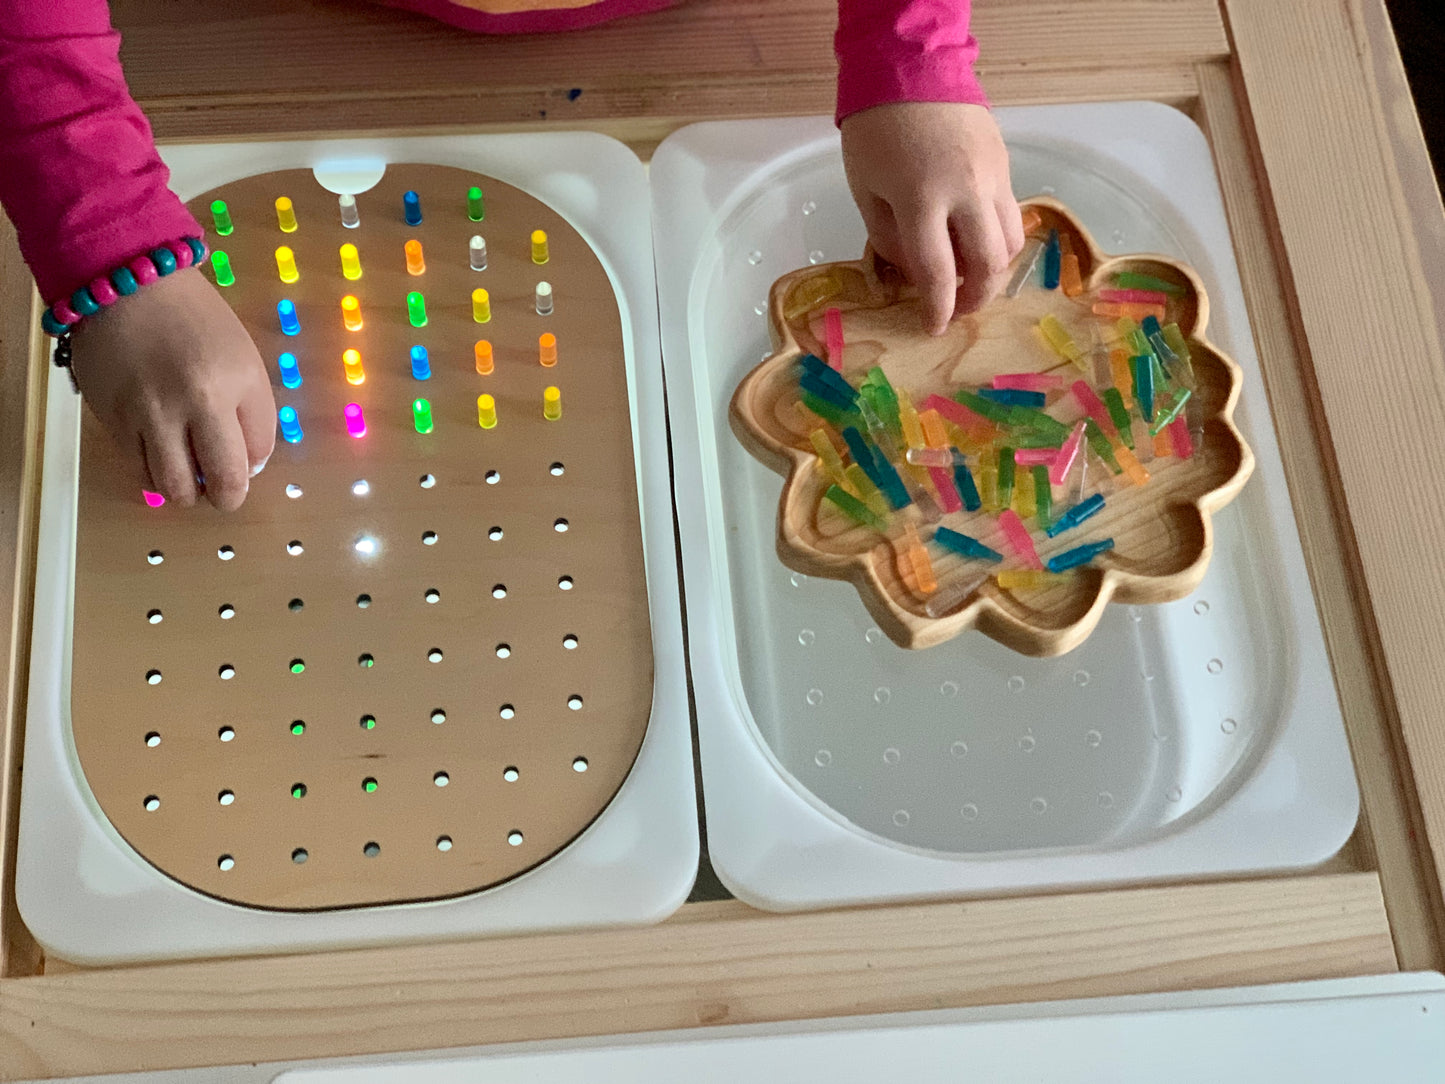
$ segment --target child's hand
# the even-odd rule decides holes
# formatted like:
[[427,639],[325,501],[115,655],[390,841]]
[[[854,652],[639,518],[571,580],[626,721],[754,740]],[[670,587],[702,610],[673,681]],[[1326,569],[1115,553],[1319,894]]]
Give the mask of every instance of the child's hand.
[[276,409],[267,374],[257,349],[231,309],[199,271],[193,268],[176,271],[82,322],[73,332],[73,371],[86,400],[117,441],[123,454],[134,455],[143,485],[184,507],[194,503],[200,490],[198,475],[204,477],[204,495],[218,508],[229,511],[239,507],[247,494],[249,478],[264,465],[275,444]]
[[844,161],[849,183],[877,255],[900,268],[921,292],[925,325],[934,334],[942,334],[955,311],[973,312],[998,293],[1010,263],[1024,245],[1020,211],[1011,191],[1007,151],[991,114],[984,106],[952,103],[900,103],[873,107],[846,117],[841,126]]

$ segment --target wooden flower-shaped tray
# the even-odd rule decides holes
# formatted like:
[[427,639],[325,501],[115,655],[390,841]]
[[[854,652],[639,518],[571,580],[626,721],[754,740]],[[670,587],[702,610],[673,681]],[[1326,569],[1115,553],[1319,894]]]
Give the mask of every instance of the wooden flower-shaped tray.
[[[730,407],[734,431],[754,456],[785,475],[778,516],[778,552],[785,565],[807,574],[852,581],[878,625],[901,647],[931,647],[974,627],[1024,655],[1047,656],[1067,652],[1089,636],[1109,602],[1150,603],[1182,598],[1200,583],[1213,547],[1211,515],[1237,495],[1253,469],[1253,456],[1231,419],[1241,384],[1240,369],[1204,337],[1210,305],[1193,269],[1160,256],[1107,256],[1062,204],[1036,198],[1022,204],[1028,239],[1007,292],[976,314],[957,318],[941,338],[923,332],[917,295],[892,268],[872,258],[802,269],[780,278],[771,288],[770,316],[774,353],[739,384]],[[1049,488],[1049,512],[1042,516],[1033,467],[1015,467],[1015,494],[1001,506],[999,478],[1015,445],[1046,445],[1021,454],[1048,457],[1050,442],[1070,465]],[[978,391],[1024,374],[1022,382],[1049,386],[1005,419],[1011,404],[980,405]],[[878,456],[891,460],[906,495],[900,506],[885,487],[870,487],[857,468],[878,469]],[[1020,574],[1107,538],[1113,545],[1068,571]],[[1104,506],[1080,524],[1050,537],[1042,528],[1085,500],[1096,506]],[[858,399],[850,410],[801,388],[817,390],[820,381]],[[981,558],[959,555],[959,534],[996,552]],[[1051,315],[1070,339],[1059,348],[1042,332]],[[1139,380],[1157,385],[1151,426]],[[850,515],[835,499],[838,487],[859,498]],[[870,468],[853,457],[860,435],[873,461]],[[1062,287],[1046,288],[1049,264],[1062,269]],[[1150,429],[1183,400],[1175,419],[1151,436]],[[1021,524],[1038,558],[1014,542]],[[934,465],[942,451],[965,469]],[[1078,437],[1075,457],[1057,431]],[[824,438],[839,457],[825,463]],[[819,377],[819,358],[834,371]],[[871,500],[873,517],[856,511]]]

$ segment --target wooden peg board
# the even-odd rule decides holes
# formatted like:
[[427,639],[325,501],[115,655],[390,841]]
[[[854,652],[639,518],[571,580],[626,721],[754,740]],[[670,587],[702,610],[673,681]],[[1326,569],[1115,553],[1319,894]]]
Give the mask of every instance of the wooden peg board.
[[[228,253],[237,281],[223,291],[266,359],[279,405],[297,409],[304,439],[278,446],[239,513],[147,507],[92,416],[82,426],[71,705],[75,749],[95,799],[125,840],[160,871],[209,896],[265,909],[322,909],[437,899],[474,892],[516,876],[560,851],[598,816],[622,785],[640,748],[652,706],[652,656],[621,320],[609,275],[584,239],[556,213],[515,187],[453,167],[393,164],[376,187],[358,196],[360,228],[342,227],[336,198],[303,169],[252,176],[192,199],[192,212],[209,224],[212,199],[227,201],[235,233],[207,241]],[[284,389],[276,363],[283,350],[299,358],[302,386]],[[283,336],[275,307],[285,297],[297,303],[301,333]],[[293,249],[301,278],[283,285],[274,258],[280,244]],[[430,322],[416,329],[407,321],[406,293],[423,292]],[[341,353],[352,346],[362,353],[365,383],[346,382]],[[292,199],[300,228],[282,234],[273,204],[280,195]],[[487,238],[488,269],[470,270],[467,240],[477,232]],[[402,246],[413,237],[424,245],[425,273],[409,275]],[[431,378],[414,380],[408,351],[419,343],[430,353]],[[342,418],[347,403],[363,407],[367,435],[351,438]],[[357,245],[364,275],[345,280],[338,248]],[[469,222],[465,193],[474,184],[485,191],[485,221]],[[533,300],[539,280],[554,286],[555,314],[539,317]],[[529,239],[534,228],[548,232],[550,262],[533,264]],[[339,300],[359,298],[364,327],[345,330]],[[473,322],[471,291],[489,289],[492,321]],[[478,427],[477,396],[494,395],[499,425]],[[543,419],[543,389],[562,389],[562,419]],[[430,401],[434,431],[414,431],[412,401]],[[493,343],[495,372],[475,372],[474,343]],[[538,337],[556,334],[559,364],[539,365]],[[423,224],[405,224],[402,195],[420,194]]]

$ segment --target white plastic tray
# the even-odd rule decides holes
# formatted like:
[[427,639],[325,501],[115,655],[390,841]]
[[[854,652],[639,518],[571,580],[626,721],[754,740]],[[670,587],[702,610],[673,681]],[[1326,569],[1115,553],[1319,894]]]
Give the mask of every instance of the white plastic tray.
[[586,237],[612,277],[622,315],[653,638],[654,692],[650,727],[632,771],[617,797],[582,836],[552,860],[505,885],[449,901],[306,914],[265,912],[229,904],[198,894],[156,871],[126,844],[98,808],[79,767],[69,732],[71,626],[80,407],[63,374],[52,372],[47,413],[40,541],[16,885],[19,911],[45,950],[82,963],[325,948],[541,929],[646,923],[661,920],[682,904],[695,878],[698,855],[695,791],[671,509],[646,176],[640,161],[621,143],[586,133],[170,147],[164,153],[182,199],[232,179],[285,168],[317,167],[329,177],[374,184],[385,162],[423,161],[472,169],[511,183],[551,205]]
[[1165,253],[1197,267],[1212,297],[1210,336],[1241,364],[1246,380],[1237,419],[1259,462],[1241,497],[1218,517],[1214,562],[1195,596],[1166,606],[1110,609],[1087,644],[1057,660],[1025,659],[973,632],[926,652],[897,649],[872,624],[851,585],[789,573],[774,553],[779,477],[748,455],[729,430],[726,407],[737,381],[769,351],[764,304],[773,279],[804,263],[858,258],[865,234],[845,185],[837,132],[826,118],[703,124],[678,131],[652,159],[656,247],[691,651],[710,856],[724,884],[754,906],[777,909],[1311,866],[1331,856],[1350,836],[1359,797],[1251,336],[1209,148],[1201,132],[1181,113],[1153,102],[999,109],[1019,195],[1052,194],[1073,208],[1107,251]]

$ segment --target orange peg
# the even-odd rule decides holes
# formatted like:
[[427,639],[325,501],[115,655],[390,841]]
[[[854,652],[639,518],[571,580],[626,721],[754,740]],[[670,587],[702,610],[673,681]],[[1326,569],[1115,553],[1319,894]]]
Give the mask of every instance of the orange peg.
[[425,265],[423,251],[420,241],[413,239],[406,242],[404,247],[408,274],[415,276],[422,275],[425,271]]
[[352,331],[361,330],[363,323],[359,306],[359,300],[353,295],[345,295],[341,301],[341,306],[344,323],[347,329]]
[[478,374],[483,375],[490,375],[494,369],[493,347],[488,340],[478,340],[475,345],[475,367]]
[[539,340],[539,356],[540,364],[544,367],[554,367],[558,361],[556,336],[551,333],[544,333]]

